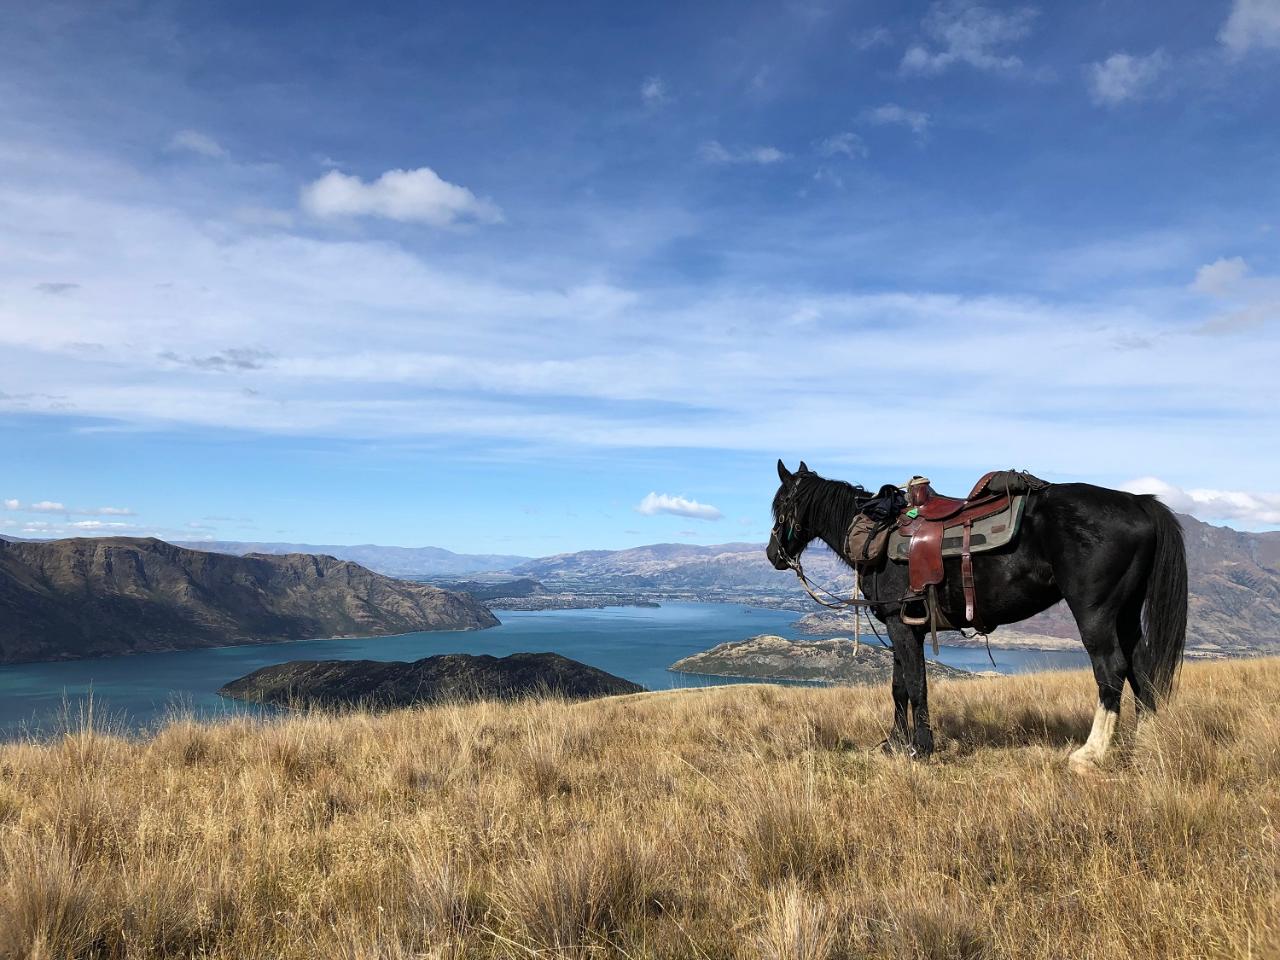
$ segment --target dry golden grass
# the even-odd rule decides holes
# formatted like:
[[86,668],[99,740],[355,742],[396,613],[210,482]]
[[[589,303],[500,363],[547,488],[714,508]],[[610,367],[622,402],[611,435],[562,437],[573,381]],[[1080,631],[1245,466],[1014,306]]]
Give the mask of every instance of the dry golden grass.
[[871,748],[883,736],[889,697],[884,689],[804,689],[757,686],[663,693],[587,703],[482,704],[341,717],[314,715],[263,724],[174,722],[145,742],[84,730],[52,743],[0,746],[0,957],[412,958],[506,957],[839,958],[1259,958],[1280,956],[1280,660],[1187,666],[1174,708],[1117,747],[1103,776],[1083,781],[1066,770],[1065,755],[1088,733],[1094,686],[1083,673],[935,684],[933,695],[941,754],[925,764],[881,756]]

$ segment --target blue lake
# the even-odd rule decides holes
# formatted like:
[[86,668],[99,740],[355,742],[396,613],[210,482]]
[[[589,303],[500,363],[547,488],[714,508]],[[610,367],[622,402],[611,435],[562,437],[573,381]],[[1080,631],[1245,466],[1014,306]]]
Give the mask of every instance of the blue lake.
[[[267,665],[298,659],[412,660],[434,654],[460,652],[501,656],[515,652],[554,651],[654,689],[735,682],[670,673],[666,668],[678,659],[721,643],[768,632],[795,638],[797,613],[725,604],[670,603],[658,608],[620,608],[535,612],[497,611],[502,625],[480,632],[418,633],[364,640],[315,640],[63,662],[0,666],[0,738],[57,731],[68,716],[74,722],[92,694],[94,716],[113,725],[133,729],[149,728],[180,709],[205,718],[258,709],[218,698],[216,690],[225,683]],[[1088,665],[1083,648],[1071,652],[994,651],[997,668],[1007,673]],[[984,650],[943,647],[939,660],[950,665],[974,670],[991,669]]]

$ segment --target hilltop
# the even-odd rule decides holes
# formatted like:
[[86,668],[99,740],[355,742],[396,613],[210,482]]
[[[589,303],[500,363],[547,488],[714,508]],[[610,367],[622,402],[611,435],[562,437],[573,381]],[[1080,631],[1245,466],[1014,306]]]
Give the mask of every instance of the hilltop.
[[94,538],[51,541],[0,542],[0,662],[79,658],[257,642],[340,636],[364,637],[427,630],[479,629],[497,624],[497,619],[474,598],[422,584],[392,579],[332,557],[307,555],[237,557],[189,550],[156,539]]
[[941,751],[925,764],[877,752],[890,719],[889,694],[884,688],[736,686],[635,695],[571,704],[552,701],[417,708],[373,716],[308,714],[262,723],[236,719],[209,726],[178,720],[144,741],[81,730],[55,742],[0,745],[0,957],[203,957],[207,960],[261,960],[560,957],[860,960],[1088,957],[1092,960],[1229,960],[1274,957],[1280,942],[1280,878],[1275,869],[1280,796],[1274,788],[1280,747],[1280,660],[1187,665],[1176,704],[1134,741],[1127,704],[1121,739],[1102,777],[1083,781],[1066,769],[1065,755],[1088,734],[1096,689],[1088,672],[937,682],[930,695]]

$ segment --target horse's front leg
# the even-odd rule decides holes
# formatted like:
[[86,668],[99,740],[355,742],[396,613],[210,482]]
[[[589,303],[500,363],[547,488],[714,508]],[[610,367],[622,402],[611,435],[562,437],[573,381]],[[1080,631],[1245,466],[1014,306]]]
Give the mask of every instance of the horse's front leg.
[[[894,652],[893,694],[895,710],[894,729],[887,747],[891,749],[908,745],[913,756],[925,757],[931,754],[934,748],[933,734],[930,727],[927,700],[927,685],[923,649],[923,631],[903,624],[898,619],[890,619],[888,628]],[[908,705],[911,710],[911,723],[907,716]]]
[[909,699],[902,660],[896,642],[893,648],[893,667],[891,689],[894,706],[894,719],[892,731],[881,746],[885,753],[892,753],[908,752],[910,748],[909,711]]

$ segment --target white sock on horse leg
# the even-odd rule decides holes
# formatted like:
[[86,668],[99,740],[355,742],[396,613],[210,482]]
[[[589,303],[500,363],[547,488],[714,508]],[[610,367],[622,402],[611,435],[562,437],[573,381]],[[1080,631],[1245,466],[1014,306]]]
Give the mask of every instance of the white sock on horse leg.
[[1118,712],[1108,710],[1100,702],[1095,711],[1093,723],[1089,737],[1085,744],[1071,754],[1070,763],[1074,766],[1093,766],[1101,763],[1108,750],[1115,732],[1119,716]]

